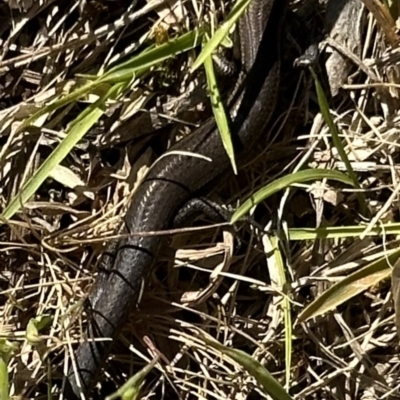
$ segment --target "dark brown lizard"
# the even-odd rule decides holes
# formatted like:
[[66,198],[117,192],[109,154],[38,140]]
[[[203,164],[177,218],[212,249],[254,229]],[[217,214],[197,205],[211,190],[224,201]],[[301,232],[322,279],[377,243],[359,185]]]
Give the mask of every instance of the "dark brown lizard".
[[[213,117],[191,134],[172,147],[172,151],[187,151],[197,153],[212,160],[176,154],[166,155],[153,166],[148,175],[138,189],[125,217],[125,233],[158,231],[170,228],[176,215],[187,201],[199,194],[204,186],[229,169],[230,164],[215,124]],[[241,59],[244,79],[243,92],[231,109],[232,121],[230,127],[236,154],[240,156],[250,149],[254,142],[263,132],[274,110],[277,99],[280,65],[280,40],[282,28],[282,22],[287,0],[253,0],[239,22],[239,36],[241,47]],[[89,298],[91,313],[87,334],[89,338],[116,337],[130,312],[135,308],[142,283],[150,273],[159,253],[162,236],[134,236],[121,240],[116,246],[115,260],[107,259],[108,271],[99,274]],[[88,341],[80,345],[76,353],[76,359],[80,384],[78,385],[74,371],[69,371],[69,382],[74,393],[78,396],[81,392],[87,394],[95,383],[100,369],[110,350],[112,342],[98,342]]]

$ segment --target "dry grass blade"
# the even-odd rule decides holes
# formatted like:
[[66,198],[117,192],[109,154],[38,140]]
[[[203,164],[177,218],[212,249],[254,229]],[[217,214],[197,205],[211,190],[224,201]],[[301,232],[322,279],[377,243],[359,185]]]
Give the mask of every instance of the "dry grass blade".
[[394,305],[395,315],[395,323],[399,339],[400,341],[400,259],[398,259],[395,263],[392,269],[392,292]]
[[396,223],[388,223],[373,227],[366,232],[366,226],[361,224],[352,226],[338,226],[314,228],[293,228],[289,229],[290,239],[294,241],[304,240],[327,239],[333,239],[358,238],[363,235],[368,236],[377,236],[379,237],[389,235],[396,235],[400,234],[400,224]]
[[[362,0],[367,7],[347,7],[349,0],[289,0],[290,15],[286,20],[276,118],[242,163],[237,161],[237,173],[214,183],[203,194],[220,200],[236,211],[232,224],[214,225],[200,214],[191,228],[157,231],[170,246],[160,251],[160,259],[144,285],[139,308],[132,310],[106,364],[99,388],[104,395],[161,399],[227,399],[266,398],[271,387],[277,388],[276,396],[313,399],[398,399],[399,386],[399,281],[400,111],[398,8],[393,0]],[[212,117],[212,107],[230,97],[232,78],[216,76],[219,93],[210,101],[204,65],[223,39],[235,45],[235,24],[250,0],[205,1],[153,0],[148,2],[52,0],[0,1],[0,210],[2,216],[0,234],[0,398],[42,399],[61,398],[68,368],[89,321],[83,304],[99,271],[99,261],[108,241],[121,237],[118,230],[135,191],[153,163],[176,143]],[[292,68],[293,60],[320,37],[329,36],[315,67],[320,80],[316,86],[309,71]],[[235,46],[224,46],[229,61],[240,57]],[[224,346],[220,350],[205,343],[194,331]],[[161,357],[155,368],[149,368],[149,352]],[[355,34],[351,43],[346,35],[351,28]],[[106,92],[121,85],[114,96]],[[187,156],[205,157],[188,151]],[[236,219],[250,213],[246,221]],[[335,80],[335,92],[328,89]]]
[[400,39],[396,32],[397,29],[396,24],[389,11],[385,3],[378,0],[361,0],[373,15],[379,25],[384,32],[388,41],[392,47],[397,47]]
[[389,277],[392,271],[392,265],[399,261],[400,250],[396,250],[384,257],[367,265],[335,284],[316,299],[303,310],[298,317],[297,322],[299,324],[311,318],[314,318],[334,309],[358,294],[377,284],[388,277]]
[[2,214],[2,220],[9,220],[29,199],[49,176],[55,167],[69,155],[73,148],[84,136],[94,124],[98,121],[105,111],[105,104],[109,101],[114,101],[125,91],[134,77],[139,76],[150,68],[179,53],[192,49],[198,42],[199,32],[195,30],[157,48],[143,51],[143,53],[124,63],[113,68],[102,76],[87,84],[63,98],[42,109],[26,120],[19,129],[21,131],[43,115],[48,114],[88,94],[98,86],[105,84],[112,84],[103,96],[80,113],[76,119],[70,123],[70,129],[65,138],[41,166],[21,190],[12,200]]

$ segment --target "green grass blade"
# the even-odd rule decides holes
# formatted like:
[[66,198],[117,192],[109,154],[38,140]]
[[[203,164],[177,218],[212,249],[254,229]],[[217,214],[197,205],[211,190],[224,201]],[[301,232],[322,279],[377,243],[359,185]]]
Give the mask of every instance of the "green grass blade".
[[97,80],[101,83],[117,83],[123,81],[132,79],[132,74],[136,73],[140,70],[147,70],[176,55],[187,51],[195,47],[200,44],[203,37],[203,32],[199,29],[195,29],[175,39],[169,41],[161,45],[142,52],[138,55],[123,63],[114,67]]
[[43,108],[38,111],[28,118],[22,123],[18,129],[18,131],[22,131],[29,126],[35,121],[42,116],[48,113],[50,113],[75,101],[89,93],[95,90],[98,85],[98,82],[90,82],[75,90],[61,99],[57,100]]
[[45,315],[30,319],[27,326],[25,336],[28,342],[33,345],[37,344],[42,343],[43,339],[41,335],[40,336],[40,331],[50,326],[53,320],[53,318],[49,315]]
[[227,18],[217,30],[212,37],[207,43],[204,47],[202,51],[194,63],[191,69],[191,73],[192,72],[199,68],[203,64],[207,58],[211,56],[214,50],[218,47],[228,34],[234,25],[246,9],[252,0],[237,0],[234,6],[229,14]]
[[237,172],[237,166],[236,166],[234,150],[229,127],[227,116],[223,106],[218,88],[213,65],[212,58],[211,56],[204,59],[204,64],[210,96],[212,107],[213,112],[223,145],[228,156],[230,160],[233,170],[236,175]]
[[248,371],[264,389],[265,393],[271,396],[275,400],[292,400],[292,398],[281,385],[269,372],[262,364],[243,351],[229,348],[216,341],[203,337],[202,338],[207,344],[235,361]]
[[[312,68],[310,70],[312,74],[314,81],[316,89],[318,100],[319,106],[323,117],[325,121],[328,126],[332,136],[333,143],[337,150],[340,157],[344,163],[346,167],[348,174],[353,181],[354,187],[361,188],[356,175],[347,156],[341,140],[340,139],[338,130],[333,120],[329,107],[328,102],[322,87],[318,79],[317,75]],[[366,205],[364,193],[358,192],[356,194],[359,202],[362,214],[366,216]]]
[[[294,241],[324,239],[336,239],[352,237],[360,237],[365,232],[365,228],[364,224],[359,226],[346,226],[330,227],[308,228],[289,228],[289,240]],[[368,232],[366,236],[398,235],[400,235],[400,223],[389,223],[387,224],[382,224],[373,228],[372,230]]]
[[11,218],[29,199],[36,191],[49,175],[54,168],[67,156],[72,149],[93,125],[97,122],[104,112],[104,103],[106,99],[113,98],[120,92],[121,84],[113,87],[101,98],[95,103],[89,106],[90,112],[84,111],[87,115],[72,127],[70,131],[59,145],[55,148],[51,154],[43,163],[36,172],[5,209],[2,215],[3,221]]
[[391,251],[388,255],[377,260],[369,264],[357,271],[353,273],[334,285],[305,308],[300,314],[296,323],[301,323],[311,318],[316,317],[334,309],[356,295],[377,284],[384,279],[390,276],[392,271],[392,267],[400,257],[400,250]]
[[2,216],[6,221],[13,216],[21,207],[36,191],[53,170],[69,153],[76,144],[97,121],[102,116],[105,102],[109,99],[116,98],[119,94],[133,78],[170,57],[193,48],[197,45],[202,36],[201,30],[194,30],[160,46],[145,50],[140,54],[127,61],[113,68],[108,72],[94,81],[88,83],[61,99],[40,110],[25,121],[19,129],[22,130],[44,114],[49,113],[74,101],[87,94],[100,85],[115,83],[112,87],[96,102],[85,109],[69,127],[70,131],[65,138],[57,147],[50,156],[27,183],[20,192],[10,203],[4,211]]
[[105,400],[114,400],[120,397],[123,400],[137,400],[140,392],[140,388],[145,378],[154,367],[160,357],[156,357],[147,365],[133,376],[125,383],[114,393],[108,396],[107,396]]
[[291,304],[288,297],[287,288],[288,283],[287,281],[284,261],[279,247],[279,238],[275,236],[272,236],[269,238],[272,246],[273,255],[271,256],[275,258],[275,262],[278,268],[279,280],[279,289],[286,295],[282,297],[281,305],[283,312],[284,318],[285,340],[285,387],[288,388],[290,387],[290,377],[292,357],[292,325],[291,308]]
[[0,400],[6,400],[10,399],[9,394],[10,388],[8,372],[8,364],[12,355],[16,352],[18,348],[18,344],[10,342],[4,339],[0,339]]
[[254,194],[241,205],[233,215],[231,219],[232,224],[236,222],[251,210],[251,208],[263,201],[270,196],[281,190],[286,188],[293,184],[303,182],[320,180],[325,178],[341,182],[349,185],[353,185],[353,181],[346,175],[336,170],[312,169],[308,169],[287,175],[276,180],[261,189]]
[[130,83],[129,81],[124,81],[126,82],[121,82],[110,87],[108,91],[104,93],[104,95],[97,101],[92,105],[90,105],[83,110],[73,121],[71,121],[67,128],[70,132],[76,124],[78,125],[87,118],[88,118],[95,108],[103,108],[103,111],[105,111],[105,104],[107,100],[112,100],[118,98],[124,91],[128,87]]
[[52,392],[53,385],[52,384],[53,381],[52,376],[52,370],[53,366],[52,365],[51,358],[47,357],[46,361],[47,367],[47,382],[48,380],[47,387],[47,400],[51,400],[55,397],[54,396]]
[[202,31],[197,29],[189,32],[160,46],[147,49],[123,63],[112,68],[107,72],[93,81],[86,84],[62,98],[43,108],[24,121],[19,128],[20,131],[30,125],[41,116],[54,111],[71,103],[92,92],[99,86],[106,83],[111,84],[120,83],[130,81],[135,77],[139,76],[152,67],[175,55],[189,50],[197,46],[202,37]]
[[8,375],[7,364],[4,359],[0,355],[0,400],[8,400],[9,398],[9,379]]

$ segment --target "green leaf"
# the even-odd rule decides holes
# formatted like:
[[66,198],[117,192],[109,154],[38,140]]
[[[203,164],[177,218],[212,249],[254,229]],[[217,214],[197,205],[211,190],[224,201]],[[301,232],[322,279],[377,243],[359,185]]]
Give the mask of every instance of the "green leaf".
[[6,220],[10,219],[29,199],[49,176],[51,172],[69,153],[72,149],[93,125],[97,122],[104,112],[103,104],[106,98],[113,98],[117,95],[122,84],[118,84],[109,89],[111,90],[95,103],[89,106],[88,109],[83,111],[85,118],[78,117],[78,122],[74,124],[63,140],[54,150],[20,191],[12,200],[3,213],[2,218]]
[[237,174],[237,166],[236,166],[234,150],[229,127],[227,116],[223,106],[218,88],[213,66],[212,57],[207,57],[204,61],[204,65],[205,69],[212,107],[213,112],[223,145],[228,156],[231,162],[232,167],[235,174]]
[[353,181],[346,175],[336,170],[312,169],[308,169],[287,175],[276,180],[259,190],[243,203],[233,215],[231,219],[232,224],[236,222],[251,210],[251,208],[255,206],[277,192],[288,187],[293,184],[324,179],[329,179],[338,181],[349,185],[353,185]]
[[237,0],[227,18],[217,30],[212,37],[207,43],[198,57],[191,68],[191,72],[193,72],[197,69],[204,63],[207,58],[211,56],[213,52],[222,42],[228,34],[234,25],[246,9],[252,0]]
[[145,378],[153,368],[158,361],[159,357],[157,357],[137,373],[133,376],[114,393],[106,397],[106,400],[113,400],[119,397],[123,400],[134,400],[138,399],[139,391],[140,393],[140,388]]
[[[313,76],[314,80],[319,104],[322,115],[331,132],[333,143],[337,150],[340,157],[344,163],[346,167],[348,174],[353,181],[353,185],[358,188],[361,187],[359,183],[356,175],[353,170],[342,143],[340,139],[338,130],[335,124],[331,115],[327,99],[320,83],[316,74],[312,68],[310,70]],[[361,208],[361,212],[365,215],[367,210],[365,201],[365,197],[363,193],[357,192],[356,194]]]
[[[352,237],[360,237],[365,232],[366,226],[364,225],[360,225],[356,226],[341,226],[331,227],[309,228],[289,228],[289,240],[294,241],[324,239],[336,239]],[[366,236],[398,235],[400,235],[400,223],[389,223],[387,224],[382,224],[371,229]]]
[[142,70],[146,71],[168,59],[192,49],[201,43],[203,36],[203,31],[199,29],[195,29],[175,39],[173,39],[163,44],[144,51],[131,59],[112,68],[101,77],[99,78],[98,82],[103,83],[117,83],[132,79],[134,73],[137,73]]
[[32,344],[36,344],[41,343],[43,339],[42,338],[39,332],[51,325],[53,319],[51,316],[47,315],[43,315],[36,318],[32,318],[28,323],[26,331],[26,335],[25,335],[28,342]]
[[9,400],[9,393],[10,389],[8,373],[8,364],[11,357],[17,350],[19,347],[17,343],[13,343],[8,341],[4,339],[0,339],[0,400]]
[[9,398],[9,380],[8,375],[7,364],[4,359],[0,356],[0,400],[8,400]]
[[129,60],[114,67],[102,76],[78,89],[61,99],[40,110],[24,122],[19,129],[21,131],[41,116],[56,110],[72,102],[89,93],[99,86],[106,84],[113,84],[100,99],[85,109],[69,126],[69,131],[64,139],[55,149],[5,209],[2,215],[0,224],[9,219],[23,206],[49,176],[52,170],[69,154],[72,149],[83,137],[86,133],[99,119],[103,115],[106,101],[110,99],[116,99],[120,93],[124,90],[133,78],[168,58],[180,53],[191,49],[197,45],[202,37],[202,30],[194,30],[183,35],[160,46],[148,49]]
[[139,76],[154,66],[178,54],[189,50],[195,47],[199,44],[203,34],[201,30],[196,29],[157,47],[153,46],[128,60],[112,68],[106,73],[76,90],[40,110],[30,117],[18,128],[20,132],[35,121],[41,116],[54,111],[73,102],[86,95],[95,91],[98,86],[106,84],[126,83]]
[[202,338],[207,344],[235,361],[248,371],[264,389],[265,393],[271,396],[275,400],[292,400],[292,398],[279,383],[260,362],[259,362],[246,353],[236,349],[232,349],[225,346],[214,340],[212,340],[202,336]]
[[269,246],[265,249],[267,254],[269,254],[268,259],[273,258],[278,271],[278,288],[285,294],[282,297],[281,306],[284,317],[285,341],[285,386],[289,388],[291,371],[292,351],[292,328],[291,305],[289,300],[287,291],[288,283],[286,276],[286,273],[284,259],[280,250],[279,243],[279,238],[275,236],[266,236],[267,241],[263,241],[265,246]]

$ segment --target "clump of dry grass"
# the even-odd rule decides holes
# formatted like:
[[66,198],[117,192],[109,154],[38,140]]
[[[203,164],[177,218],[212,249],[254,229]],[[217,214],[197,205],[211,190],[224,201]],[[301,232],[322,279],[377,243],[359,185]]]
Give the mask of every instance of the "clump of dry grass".
[[[389,22],[364,10],[360,53],[344,52],[352,73],[335,98],[328,96],[330,112],[361,190],[324,180],[296,185],[297,189],[279,192],[263,203],[252,217],[258,225],[241,224],[237,240],[229,229],[198,230],[190,234],[174,236],[170,247],[177,249],[173,263],[169,253],[161,260],[143,293],[139,311],[134,311],[113,351],[105,371],[106,379],[120,385],[157,355],[159,359],[143,387],[142,398],[212,398],[231,399],[264,397],[262,386],[236,362],[205,344],[201,334],[210,335],[226,346],[245,351],[259,361],[297,398],[356,399],[396,398],[399,385],[397,341],[389,279],[391,265],[399,256],[388,252],[397,248],[398,186],[398,103],[396,34]],[[197,121],[206,115],[208,106],[201,73],[189,78],[187,72],[196,55],[192,51],[164,63],[131,84],[119,100],[108,100],[105,115],[79,142],[18,213],[1,225],[1,360],[10,380],[3,391],[22,398],[44,398],[62,391],[63,377],[71,362],[72,351],[83,338],[86,317],[81,304],[92,284],[103,243],[116,235],[121,218],[139,180],[156,156],[149,146],[148,110],[161,127],[156,143],[165,149],[165,133],[171,141],[185,129],[176,120]],[[226,3],[176,3],[154,10],[159,1],[129,6],[123,1],[75,1],[19,2],[0,2],[0,141],[1,206],[3,210],[65,136],[69,124],[106,89],[101,86],[85,98],[41,119],[21,133],[17,128],[21,122],[61,94],[66,95],[87,80],[82,74],[96,74],[153,41],[160,43],[202,20],[224,19]],[[314,167],[342,171],[346,169],[324,120],[309,73],[294,73],[291,66],[295,52],[293,44],[285,54],[281,102],[270,140],[259,145],[259,156],[240,171],[239,176],[213,189],[213,194],[235,206],[267,183],[299,169]],[[323,6],[316,9],[313,1],[291,2],[291,8],[309,28],[319,31]],[[331,287],[338,288],[323,304],[312,302]],[[374,262],[380,267],[367,269],[362,282],[351,275]],[[275,226],[289,229],[260,231],[273,216]],[[361,213],[358,193],[363,193],[367,212]],[[314,304],[308,316],[295,325],[298,316]],[[291,19],[289,30],[295,36],[297,19]],[[321,73],[325,94],[330,92]]]

